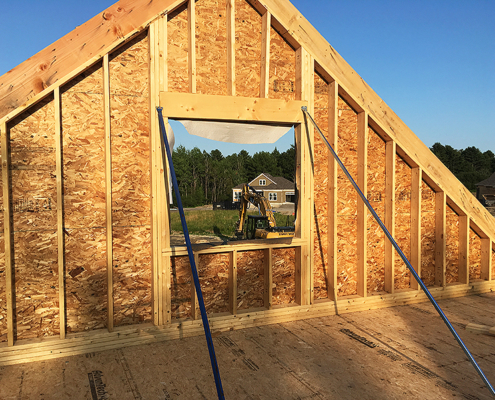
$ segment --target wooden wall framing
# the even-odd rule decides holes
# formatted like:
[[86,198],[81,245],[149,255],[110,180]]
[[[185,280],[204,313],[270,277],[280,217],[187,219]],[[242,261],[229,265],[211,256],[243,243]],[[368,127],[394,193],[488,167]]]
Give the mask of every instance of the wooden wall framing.
[[[460,201],[450,175],[440,182],[434,170],[420,160],[431,157],[406,128],[399,129],[377,108],[372,91],[359,98],[360,86],[346,76],[354,72],[346,65],[344,76],[322,52],[323,40],[311,40],[293,24],[293,6],[284,9],[277,0],[167,1],[168,10],[161,10],[138,29],[124,33],[112,44],[0,120],[2,171],[2,253],[5,260],[4,291],[0,291],[6,306],[0,309],[0,339],[8,343],[0,352],[0,365],[31,359],[48,359],[56,346],[68,348],[60,355],[82,353],[82,344],[92,343],[94,349],[156,341],[201,333],[196,294],[188,272],[185,248],[170,246],[167,168],[155,108],[163,105],[166,118],[293,124],[296,130],[298,211],[296,237],[288,245],[266,241],[195,250],[195,258],[202,277],[213,330],[218,331],[298,319],[424,301],[418,285],[404,269],[389,241],[380,233],[363,202],[358,199],[300,109],[306,105],[333,148],[345,162],[365,196],[375,205],[390,232],[409,233],[401,236],[412,265],[437,296],[450,297],[492,290],[495,259],[495,223],[474,210],[471,199]],[[36,255],[48,254],[50,261],[22,258],[27,235],[19,226],[32,224],[21,213],[24,207],[46,207],[22,200],[23,176],[38,177],[29,189],[39,197],[40,190],[52,192],[50,212],[32,218],[39,232],[32,235]],[[50,272],[51,291],[31,293],[22,284],[36,262]],[[60,339],[47,342],[34,358],[31,339],[57,335]],[[47,118],[35,128],[45,136],[30,141],[26,133],[40,114]],[[447,265],[452,258],[457,264],[457,281],[449,281]],[[28,323],[40,315],[46,318],[42,329],[34,332]],[[211,6],[221,11],[222,19],[214,27],[210,22],[215,16],[205,11]],[[128,342],[107,343],[121,332]],[[95,339],[79,332],[101,329]],[[458,233],[453,244],[447,241],[447,234],[454,230]],[[33,313],[18,305],[35,305]],[[448,252],[457,243],[457,256]]]

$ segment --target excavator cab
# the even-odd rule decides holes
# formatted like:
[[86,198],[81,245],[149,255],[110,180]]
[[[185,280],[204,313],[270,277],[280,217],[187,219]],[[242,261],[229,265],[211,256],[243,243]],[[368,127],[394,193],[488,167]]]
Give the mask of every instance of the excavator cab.
[[256,231],[266,231],[269,227],[268,217],[264,216],[248,215],[246,227],[246,239],[256,239]]

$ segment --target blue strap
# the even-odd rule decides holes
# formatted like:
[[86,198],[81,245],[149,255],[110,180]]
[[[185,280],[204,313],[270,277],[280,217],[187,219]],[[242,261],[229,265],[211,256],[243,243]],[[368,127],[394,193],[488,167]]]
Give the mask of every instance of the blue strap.
[[173,186],[177,201],[184,235],[187,247],[189,259],[197,296],[202,318],[204,330],[206,338],[213,372],[218,396],[218,399],[225,399],[218,367],[212,338],[207,315],[205,307],[194,257],[184,212],[182,204],[175,171],[172,160],[172,156],[167,138],[162,112],[162,107],[157,107],[160,129],[162,136],[163,142],[165,146],[171,174]]
[[480,376],[492,394],[495,395],[495,391],[491,384],[454,328],[419,276],[390,233],[358,186],[321,131],[307,110],[307,107],[302,107],[305,116],[307,115],[315,127],[331,153],[336,160],[343,171],[358,193],[360,197],[374,217],[406,265],[409,270],[423,290],[430,301],[447,326],[454,337],[457,341]]

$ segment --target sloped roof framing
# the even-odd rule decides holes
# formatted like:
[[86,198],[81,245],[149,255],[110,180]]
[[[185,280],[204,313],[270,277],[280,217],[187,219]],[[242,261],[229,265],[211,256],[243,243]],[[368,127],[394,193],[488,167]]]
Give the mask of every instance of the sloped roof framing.
[[[460,215],[469,215],[474,227],[495,240],[495,222],[493,218],[415,134],[407,126],[299,12],[289,1],[271,0],[247,0],[262,14],[269,12],[272,17],[272,26],[295,48],[303,47],[315,60],[316,69],[328,80],[337,82],[339,94],[358,112],[365,111],[368,115],[369,125],[387,140],[393,140],[397,145],[397,152],[413,167],[419,166],[423,172],[423,178],[436,192],[445,192],[450,206]],[[5,123],[62,85],[143,30],[154,20],[160,16],[171,12],[187,1],[181,0],[146,1],[138,0],[121,0],[12,70],[0,77],[0,117]]]

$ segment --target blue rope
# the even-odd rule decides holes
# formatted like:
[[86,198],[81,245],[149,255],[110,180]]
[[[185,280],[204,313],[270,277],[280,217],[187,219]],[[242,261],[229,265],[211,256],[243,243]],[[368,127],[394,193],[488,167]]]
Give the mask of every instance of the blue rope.
[[214,376],[218,397],[218,399],[225,399],[218,367],[212,338],[207,315],[205,307],[194,257],[184,212],[182,204],[175,171],[172,160],[172,156],[167,138],[162,112],[162,107],[157,107],[158,116],[160,125],[160,130],[162,134],[162,138],[165,145],[166,151],[173,183],[173,187],[175,192],[183,230],[187,247],[190,264],[202,318],[204,330],[207,342],[211,364]]
[[302,107],[302,111],[307,115],[315,127],[331,153],[336,160],[343,171],[358,193],[361,198],[380,226],[385,234],[392,244],[406,265],[409,270],[423,290],[430,301],[447,326],[454,337],[457,341],[480,376],[492,394],[495,395],[495,391],[491,384],[454,328],[417,273],[379,217],[352,177],[319,128],[307,110],[307,107]]

